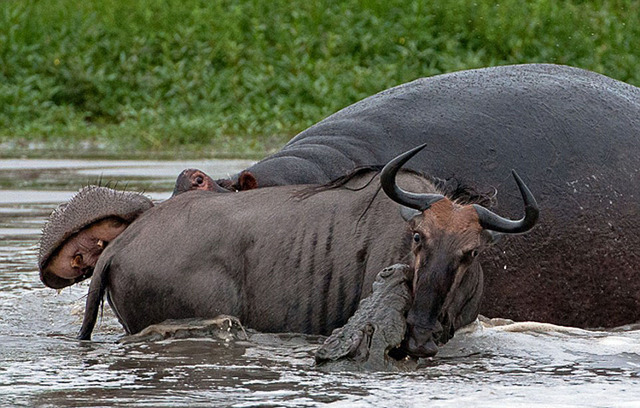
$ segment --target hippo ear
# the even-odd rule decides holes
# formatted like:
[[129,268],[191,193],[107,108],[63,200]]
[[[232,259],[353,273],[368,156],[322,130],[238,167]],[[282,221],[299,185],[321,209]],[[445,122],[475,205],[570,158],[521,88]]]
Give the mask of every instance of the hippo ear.
[[241,191],[245,190],[249,190],[258,188],[258,184],[256,179],[253,174],[247,171],[242,171],[238,177],[237,186],[237,190]]
[[418,216],[422,214],[422,212],[418,210],[403,206],[401,206],[400,209],[400,213],[402,217],[405,221],[409,221]]

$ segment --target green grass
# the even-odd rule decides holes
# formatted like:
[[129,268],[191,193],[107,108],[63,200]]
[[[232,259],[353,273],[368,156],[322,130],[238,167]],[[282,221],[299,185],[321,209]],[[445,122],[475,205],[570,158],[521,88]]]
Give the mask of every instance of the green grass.
[[0,156],[51,151],[60,155],[111,154],[130,155],[142,152],[204,156],[227,155],[259,157],[281,146],[293,135],[339,109],[383,89],[421,77],[470,68],[513,63],[546,62],[575,65],[640,86],[638,47],[640,43],[640,3],[629,0],[610,1],[506,0],[500,2],[457,0],[442,1],[356,0],[335,1],[169,0],[148,2],[53,0],[44,1],[4,0],[0,6]]

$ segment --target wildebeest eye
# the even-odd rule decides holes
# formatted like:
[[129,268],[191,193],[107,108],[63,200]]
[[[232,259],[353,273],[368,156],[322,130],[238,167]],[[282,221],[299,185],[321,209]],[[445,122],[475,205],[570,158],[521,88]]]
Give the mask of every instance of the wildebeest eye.
[[419,244],[421,240],[420,234],[418,233],[414,233],[413,238],[414,243]]
[[474,249],[464,252],[463,252],[461,260],[462,263],[472,263],[476,258],[479,254],[479,253],[478,249]]

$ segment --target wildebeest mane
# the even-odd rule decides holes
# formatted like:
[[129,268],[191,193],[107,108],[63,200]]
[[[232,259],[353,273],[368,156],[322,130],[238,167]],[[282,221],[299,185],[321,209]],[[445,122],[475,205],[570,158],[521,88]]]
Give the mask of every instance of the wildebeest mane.
[[447,179],[442,179],[434,177],[424,176],[434,183],[435,186],[440,192],[451,200],[463,205],[476,204],[489,208],[496,204],[496,195],[497,191],[493,189],[489,192],[481,192],[474,187],[461,181],[461,180],[455,177]]
[[305,199],[321,192],[343,187],[350,181],[356,177],[367,173],[371,173],[371,179],[359,188],[352,188],[346,187],[347,190],[356,191],[366,188],[375,178],[375,176],[379,174],[384,166],[378,165],[376,166],[363,166],[355,168],[354,170],[327,183],[316,185],[306,187],[296,192],[294,196],[300,199]]
[[[451,200],[463,205],[472,204],[478,204],[488,208],[494,205],[496,200],[496,192],[494,188],[491,192],[481,192],[474,187],[461,181],[460,179],[453,177],[447,179],[443,179],[431,176],[419,171],[407,169],[403,169],[402,172],[407,172],[425,178],[433,184],[439,193],[447,197]],[[366,188],[382,170],[383,165],[357,167],[349,173],[324,184],[305,187],[297,192],[294,196],[299,199],[305,199],[316,194],[321,192],[343,187],[356,177],[367,173],[371,173],[371,178],[361,186],[356,188],[350,187],[344,187],[352,191],[357,191]]]

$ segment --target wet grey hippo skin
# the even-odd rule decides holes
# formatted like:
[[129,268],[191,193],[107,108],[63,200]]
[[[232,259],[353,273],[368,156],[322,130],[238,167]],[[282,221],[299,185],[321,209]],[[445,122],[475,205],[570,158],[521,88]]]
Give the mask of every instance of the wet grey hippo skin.
[[[413,191],[433,193],[438,198],[433,211],[426,205],[407,221],[401,217],[398,205],[381,193],[377,172],[365,169],[333,186],[284,186],[246,191],[241,194],[219,194],[208,191],[187,192],[157,205],[143,214],[108,246],[98,261],[90,287],[80,339],[89,339],[96,321],[101,300],[104,294],[128,333],[135,333],[150,325],[169,319],[216,316],[222,314],[237,316],[249,328],[267,332],[295,332],[328,335],[334,328],[342,326],[356,310],[360,299],[368,295],[377,272],[386,266],[411,259],[414,253],[418,259],[412,267],[433,277],[416,279],[408,333],[408,353],[415,356],[434,355],[438,345],[447,341],[455,329],[475,319],[482,292],[482,273],[478,259],[466,253],[482,251],[491,241],[491,223],[485,222],[473,204],[455,203],[441,194],[445,186],[413,173],[400,172],[400,183]],[[450,227],[434,221],[431,240],[420,243],[412,229],[434,217],[454,220]],[[437,255],[438,263],[419,261],[427,250]],[[471,190],[455,187],[456,193],[468,198]],[[395,174],[402,163],[397,162],[390,182],[395,185]],[[212,231],[208,221],[213,219],[220,229]],[[523,196],[526,207],[532,198]],[[458,250],[466,256],[458,258]]]
[[410,266],[402,264],[396,264],[379,272],[373,284],[373,289],[370,295],[361,301],[356,312],[343,327],[334,330],[315,354],[316,366],[324,370],[370,371],[396,370],[402,367],[406,367],[407,363],[399,361],[388,355],[391,350],[400,347],[406,332],[406,314],[412,304],[412,296],[410,285],[413,273]]

